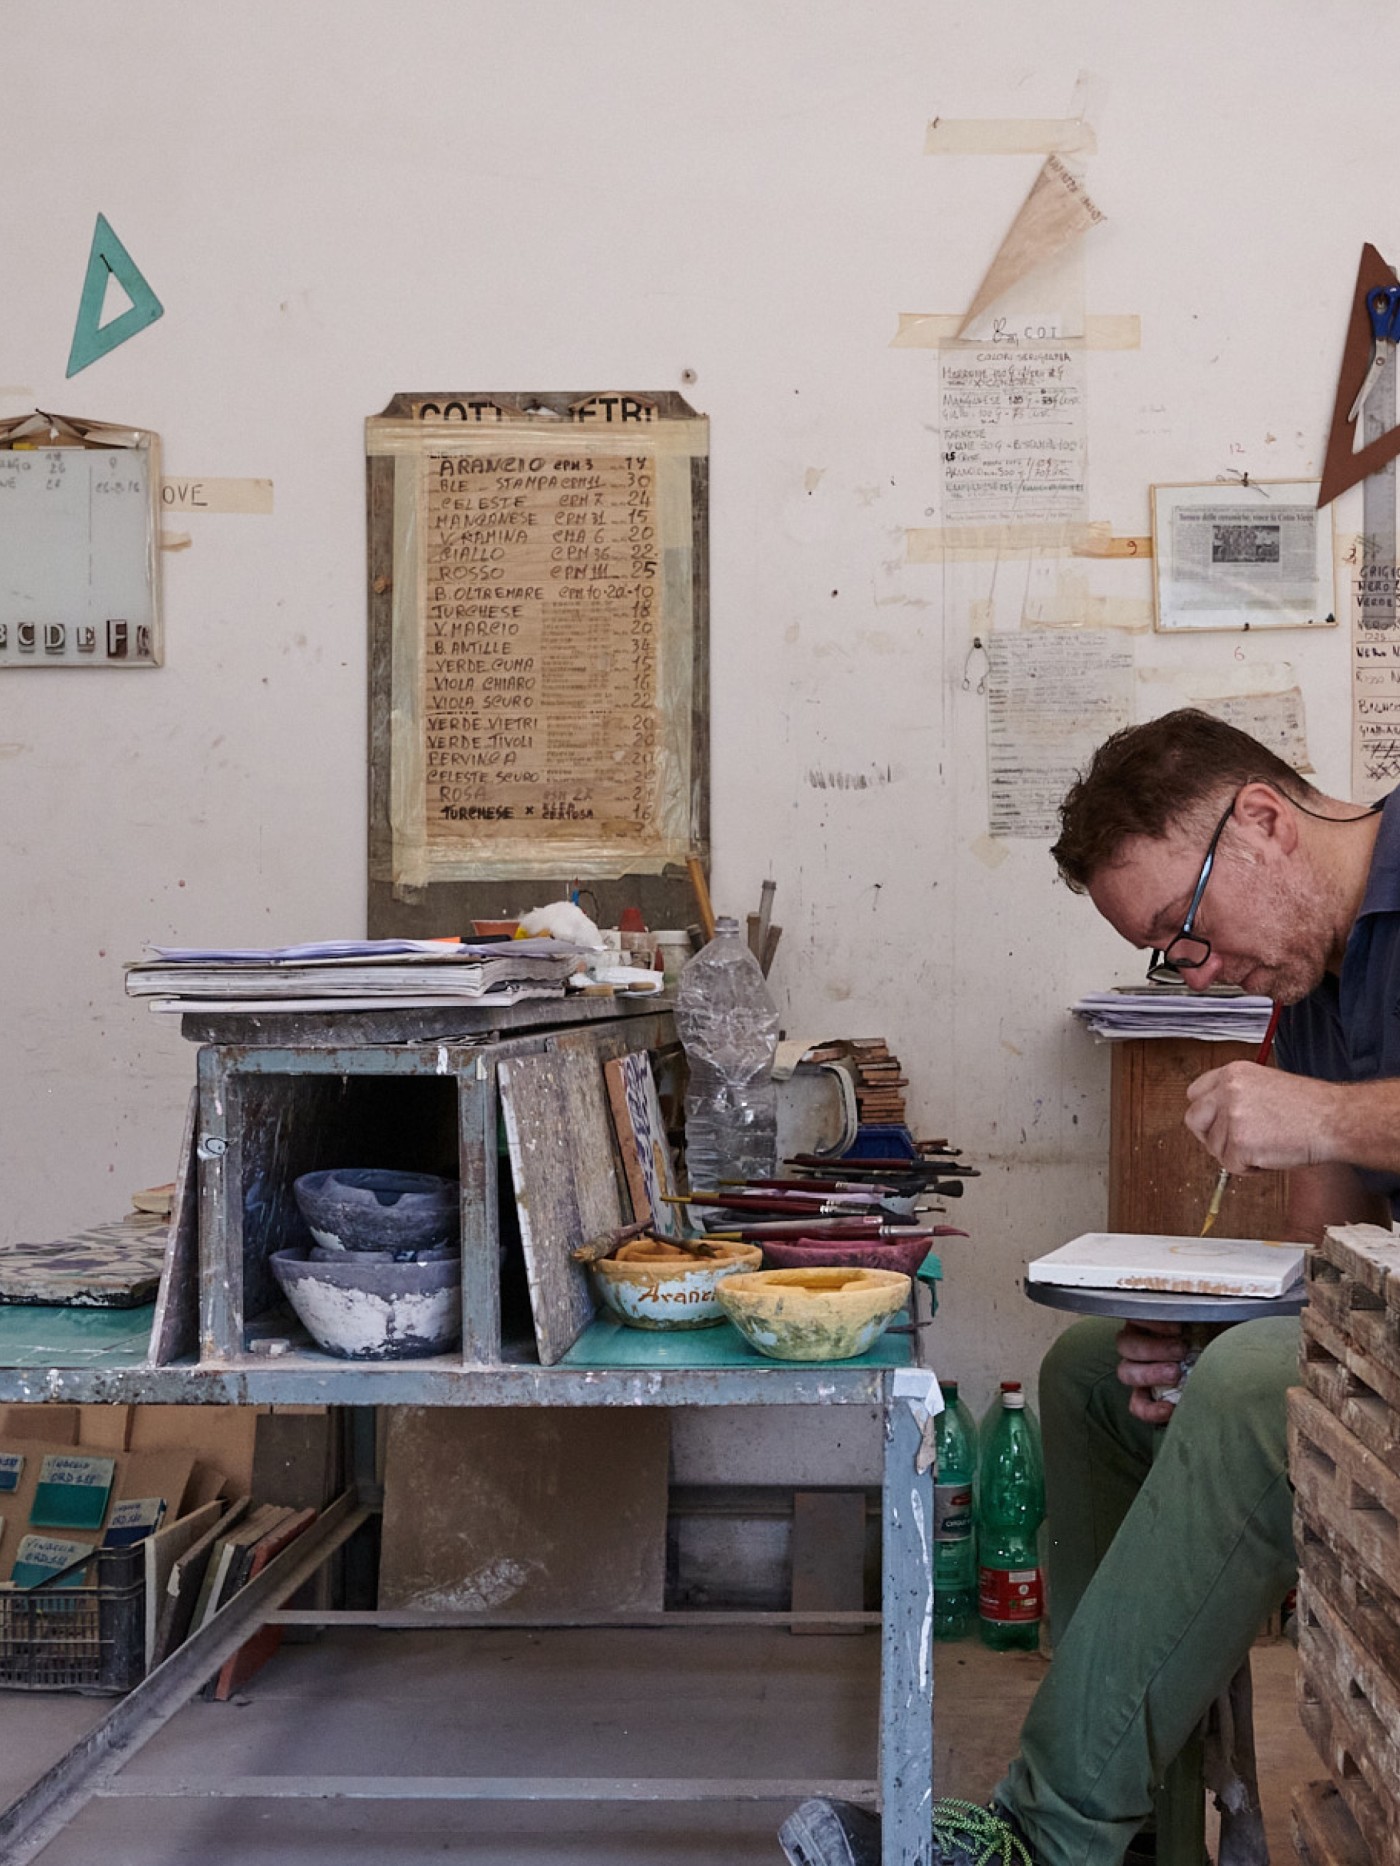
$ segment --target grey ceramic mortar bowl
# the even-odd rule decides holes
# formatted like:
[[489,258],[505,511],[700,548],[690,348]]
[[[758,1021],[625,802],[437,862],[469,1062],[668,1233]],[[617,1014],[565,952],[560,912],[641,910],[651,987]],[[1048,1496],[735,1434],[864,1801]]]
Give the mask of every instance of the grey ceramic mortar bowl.
[[312,1172],[295,1179],[293,1193],[317,1244],[330,1250],[363,1251],[419,1251],[454,1245],[459,1237],[459,1185],[455,1179],[391,1169],[345,1168]]
[[310,1261],[302,1251],[284,1251],[273,1254],[270,1265],[290,1305],[318,1345],[339,1358],[382,1361],[416,1358],[443,1353],[459,1344],[461,1337],[460,1259],[455,1255],[423,1263],[381,1262],[366,1253],[345,1251],[335,1260]]

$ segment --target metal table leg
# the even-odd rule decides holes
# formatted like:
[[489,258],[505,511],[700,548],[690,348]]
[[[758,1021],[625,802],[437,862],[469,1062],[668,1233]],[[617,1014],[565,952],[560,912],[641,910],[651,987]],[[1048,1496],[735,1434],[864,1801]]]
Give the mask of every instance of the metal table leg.
[[933,1792],[933,1548],[932,1537],[933,1475],[915,1470],[922,1435],[907,1402],[889,1397],[884,1420],[881,1689],[879,1778],[881,1790],[883,1866],[932,1866],[931,1808]]

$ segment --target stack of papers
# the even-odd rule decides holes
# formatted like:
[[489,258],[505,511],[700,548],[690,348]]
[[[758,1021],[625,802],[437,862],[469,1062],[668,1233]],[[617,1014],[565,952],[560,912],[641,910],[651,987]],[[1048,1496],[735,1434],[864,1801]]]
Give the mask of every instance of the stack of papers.
[[151,948],[157,956],[126,967],[126,993],[149,999],[151,1010],[166,1012],[315,1010],[333,1002],[337,1009],[402,1008],[465,1002],[511,1003],[525,998],[562,997],[568,976],[588,958],[588,949],[545,937],[501,943],[414,940],[342,941],[267,949]]
[[1083,1020],[1097,1036],[1109,1040],[1148,1037],[1171,1037],[1254,1043],[1262,1042],[1272,1009],[1270,998],[1234,993],[1228,995],[1196,994],[1171,988],[1144,990],[1089,992],[1071,1007],[1073,1015]]

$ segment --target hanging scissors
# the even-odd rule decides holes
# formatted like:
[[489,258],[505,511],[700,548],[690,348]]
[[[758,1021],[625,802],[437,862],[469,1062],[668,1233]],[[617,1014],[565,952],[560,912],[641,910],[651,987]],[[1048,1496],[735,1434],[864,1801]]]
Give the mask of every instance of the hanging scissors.
[[1370,365],[1348,415],[1349,422],[1356,419],[1385,367],[1388,352],[1384,346],[1389,346],[1391,356],[1400,337],[1400,286],[1373,288],[1366,296],[1366,304],[1372,331],[1372,351]]

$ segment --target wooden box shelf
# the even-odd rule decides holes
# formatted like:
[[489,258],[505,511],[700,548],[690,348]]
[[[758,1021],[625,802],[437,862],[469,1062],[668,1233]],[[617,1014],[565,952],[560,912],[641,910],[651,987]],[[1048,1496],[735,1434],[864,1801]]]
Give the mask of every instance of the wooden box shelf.
[[571,1026],[551,1023],[573,1007],[545,1000],[530,1019],[515,1017],[498,1029],[487,1011],[433,1013],[443,1034],[426,1036],[408,1013],[402,1033],[385,1012],[375,1032],[351,1043],[337,1038],[335,1020],[327,1019],[318,1043],[304,1027],[260,1042],[238,1041],[240,1019],[209,1020],[198,1062],[199,1252],[200,1361],[208,1364],[268,1364],[255,1346],[260,1336],[288,1332],[270,1261],[274,1252],[307,1242],[291,1187],[302,1173],[329,1167],[371,1165],[457,1176],[461,1187],[463,1335],[462,1350],[430,1363],[487,1367],[536,1358],[527,1319],[513,1340],[502,1327],[501,1191],[510,1187],[498,1168],[498,1070],[502,1061],[582,1049],[601,1071],[604,1061],[632,1050],[658,1048],[674,1039],[669,1010],[619,1008]]

